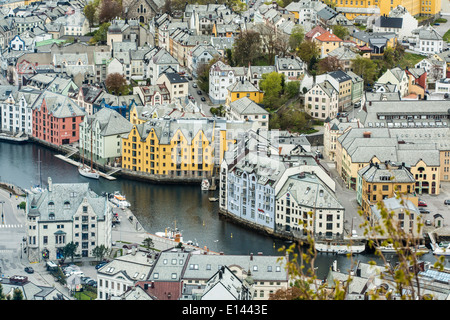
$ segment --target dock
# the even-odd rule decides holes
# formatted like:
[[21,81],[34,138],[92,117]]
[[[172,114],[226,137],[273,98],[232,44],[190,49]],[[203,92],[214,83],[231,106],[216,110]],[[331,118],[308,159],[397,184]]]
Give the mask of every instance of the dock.
[[[97,170],[100,176],[104,178],[112,181],[117,179],[111,175],[121,170],[121,168],[117,168],[117,169],[112,170],[107,173],[104,173],[98,170]],[[54,156],[60,159],[77,167],[79,167],[82,165],[81,163],[69,158],[66,156],[59,154],[58,154]]]

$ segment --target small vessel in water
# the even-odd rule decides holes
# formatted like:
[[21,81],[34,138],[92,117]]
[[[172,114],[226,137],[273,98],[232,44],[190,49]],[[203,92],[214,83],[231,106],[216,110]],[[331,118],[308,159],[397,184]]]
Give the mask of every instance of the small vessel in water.
[[79,174],[85,177],[95,179],[99,179],[100,176],[98,172],[94,169],[90,167],[86,166],[83,165],[78,168]]
[[170,228],[166,228],[164,232],[156,232],[155,235],[160,237],[168,239],[174,241],[178,243],[183,242],[183,239],[182,234],[180,230],[176,228],[172,229]]
[[83,164],[79,167],[78,168],[79,174],[85,177],[95,179],[99,179],[100,175],[99,175],[98,171],[93,168],[92,148],[92,127],[91,129],[91,153],[90,151],[91,159],[91,165],[90,167],[85,165],[84,162],[84,147],[83,150]]
[[118,192],[120,191],[115,191],[114,193],[109,195],[110,201],[111,202],[117,206],[121,208],[125,208],[130,207],[130,204],[127,200],[126,202],[126,197]]
[[208,191],[210,186],[209,180],[207,179],[203,179],[201,185],[201,189],[204,191]]

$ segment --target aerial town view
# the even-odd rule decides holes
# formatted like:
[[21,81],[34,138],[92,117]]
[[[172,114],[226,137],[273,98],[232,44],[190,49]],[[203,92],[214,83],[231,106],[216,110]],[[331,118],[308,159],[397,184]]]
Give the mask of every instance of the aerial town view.
[[[0,0],[0,300],[177,301],[186,305],[177,315],[267,315],[271,300],[450,300],[450,0],[436,0],[186,0]],[[202,300],[245,302],[246,309],[197,308]]]

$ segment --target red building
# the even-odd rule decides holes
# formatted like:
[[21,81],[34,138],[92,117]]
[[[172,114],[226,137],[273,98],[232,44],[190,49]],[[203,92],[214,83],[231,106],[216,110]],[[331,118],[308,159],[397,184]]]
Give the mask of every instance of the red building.
[[86,112],[81,108],[72,100],[66,96],[48,91],[44,91],[35,102],[33,106],[33,137],[58,146],[75,142],[79,140],[79,125],[83,120]]
[[407,66],[406,70],[405,70],[407,74],[413,76],[412,83],[419,86],[425,90],[427,90],[427,72],[422,68],[408,68]]

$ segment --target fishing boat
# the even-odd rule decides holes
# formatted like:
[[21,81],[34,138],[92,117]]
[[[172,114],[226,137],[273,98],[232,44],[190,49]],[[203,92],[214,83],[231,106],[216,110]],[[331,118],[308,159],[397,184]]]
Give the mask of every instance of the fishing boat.
[[91,159],[91,163],[90,167],[85,165],[84,162],[84,146],[83,149],[83,164],[78,168],[79,174],[85,177],[95,179],[99,179],[100,175],[99,175],[98,171],[93,168],[92,149],[92,127],[91,129],[91,150],[90,155]]
[[176,228],[173,229],[168,227],[169,228],[166,228],[164,232],[156,232],[155,235],[160,237],[168,239],[174,241],[178,243],[183,242],[183,239],[182,234],[180,230]]
[[114,193],[109,196],[111,202],[117,206],[121,208],[125,208],[130,207],[130,203],[127,201],[125,196],[121,194],[117,191],[114,192]]
[[203,179],[201,185],[201,189],[204,191],[208,191],[210,186],[209,180],[207,179]]

